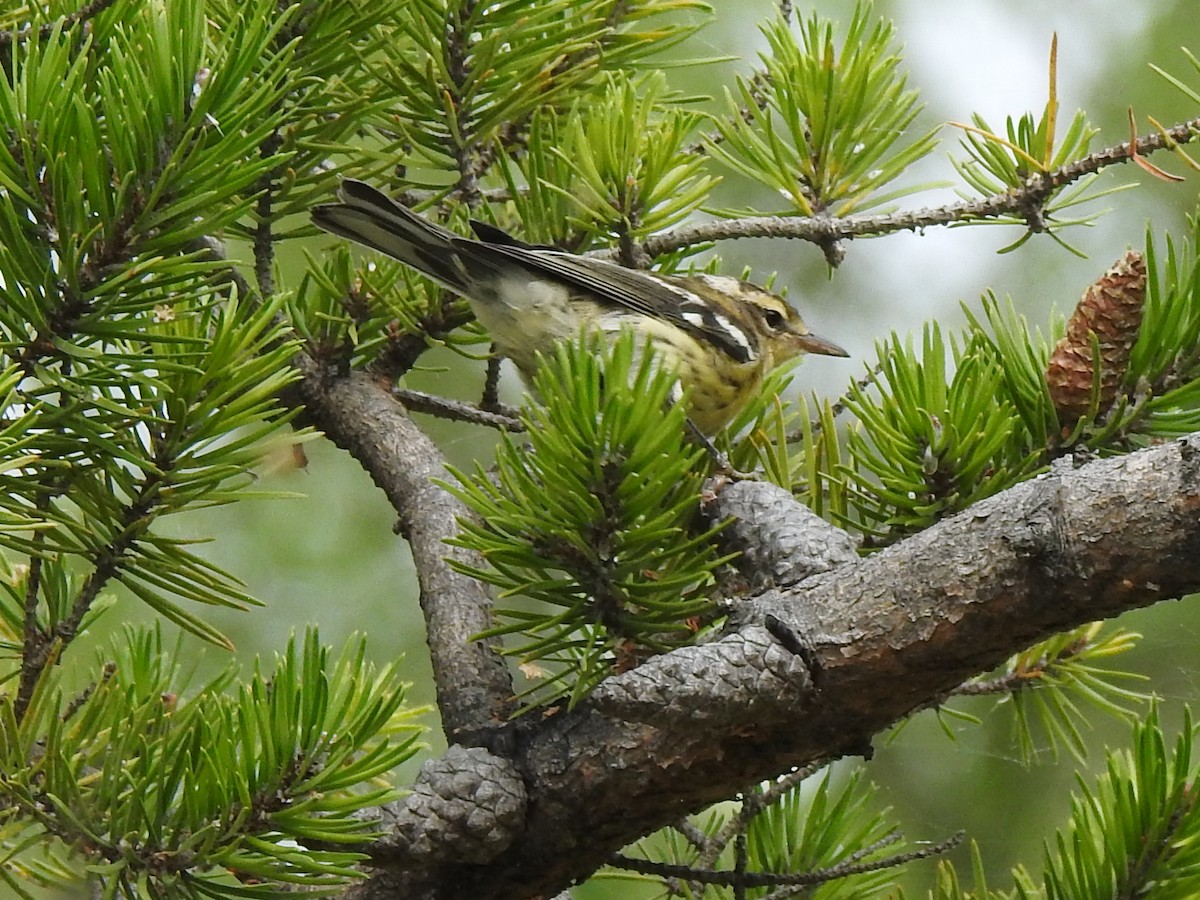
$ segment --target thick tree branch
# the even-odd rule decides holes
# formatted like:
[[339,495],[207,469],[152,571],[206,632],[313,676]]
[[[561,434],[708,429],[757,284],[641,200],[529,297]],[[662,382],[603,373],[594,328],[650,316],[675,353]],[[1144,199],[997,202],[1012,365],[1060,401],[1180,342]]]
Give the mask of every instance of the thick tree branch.
[[303,376],[288,401],[304,405],[308,417],[336,444],[351,453],[386,494],[399,516],[398,527],[410,544],[417,573],[443,727],[449,742],[473,744],[477,732],[493,727],[510,715],[513,690],[507,668],[494,643],[470,639],[491,625],[490,598],[482,584],[452,570],[445,560],[453,557],[477,566],[481,562],[468,551],[449,547],[443,542],[457,532],[456,517],[467,513],[457,501],[431,481],[445,475],[441,453],[390,394],[390,386],[362,374],[325,373],[310,357],[299,355],[296,364]]
[[[425,618],[438,704],[448,742],[472,745],[478,732],[490,729],[511,714],[513,689],[508,670],[494,643],[470,640],[491,624],[491,599],[483,585],[452,570],[445,560],[453,556],[478,566],[479,560],[466,550],[449,548],[442,542],[457,533],[456,517],[467,512],[456,499],[434,486],[431,479],[445,475],[441,452],[412,421],[404,407],[394,400],[389,382],[358,373],[352,375],[326,368],[303,352],[294,359],[302,379],[288,388],[282,400],[290,405],[304,407],[304,415],[325,432],[331,441],[351,453],[388,497],[399,516],[398,526],[410,543],[420,588],[420,602]],[[224,247],[213,238],[203,238],[191,248],[216,261],[226,261]],[[244,296],[255,297],[255,290],[234,266],[228,266],[221,274]]]
[[[438,862],[417,870],[379,846],[379,873],[351,891],[356,898],[497,898],[547,896],[593,871],[625,844],[762,779],[828,756],[870,752],[872,735],[1033,642],[1076,625],[1200,589],[1200,434],[1187,439],[1073,469],[1067,465],[1016,487],[868,558],[819,575],[787,590],[771,590],[738,608],[736,629],[713,643],[668,654],[603,683],[590,700],[574,710],[525,717],[496,732],[491,751],[509,758],[524,778],[529,800],[525,820],[507,850],[488,863]],[[803,660],[787,661],[788,647],[765,638],[772,617],[807,644]],[[646,695],[687,698],[662,715]],[[444,799],[455,792],[450,783],[434,787]],[[708,711],[688,720],[687,708]]]

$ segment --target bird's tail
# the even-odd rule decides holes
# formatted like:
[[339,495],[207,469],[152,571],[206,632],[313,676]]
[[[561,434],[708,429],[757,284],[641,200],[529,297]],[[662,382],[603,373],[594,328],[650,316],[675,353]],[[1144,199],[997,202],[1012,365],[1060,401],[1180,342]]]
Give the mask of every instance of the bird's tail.
[[463,294],[469,282],[455,242],[466,242],[458,235],[412,212],[365,182],[347,178],[339,188],[340,203],[320,205],[312,209],[312,221],[326,231],[352,240],[381,252],[409,265],[453,291]]

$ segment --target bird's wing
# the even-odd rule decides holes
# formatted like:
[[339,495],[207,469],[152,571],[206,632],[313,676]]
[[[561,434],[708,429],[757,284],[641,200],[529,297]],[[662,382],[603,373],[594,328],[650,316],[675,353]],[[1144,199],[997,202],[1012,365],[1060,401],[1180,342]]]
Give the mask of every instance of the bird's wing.
[[755,356],[746,333],[685,285],[670,283],[636,269],[632,269],[607,261],[580,256],[560,251],[531,247],[513,239],[502,243],[493,241],[481,242],[457,239],[454,244],[462,256],[476,255],[482,263],[497,266],[505,262],[539,273],[610,304],[668,322],[703,341],[719,347],[739,362],[748,362]]

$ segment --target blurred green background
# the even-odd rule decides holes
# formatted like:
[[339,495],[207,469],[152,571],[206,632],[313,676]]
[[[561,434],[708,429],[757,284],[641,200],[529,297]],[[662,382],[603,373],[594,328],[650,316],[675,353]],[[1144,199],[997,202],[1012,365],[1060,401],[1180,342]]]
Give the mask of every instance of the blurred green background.
[[[965,321],[959,303],[978,309],[979,296],[989,289],[1012,298],[1035,326],[1048,322],[1051,307],[1068,312],[1082,290],[1129,247],[1143,246],[1145,226],[1182,238],[1196,203],[1200,176],[1162,155],[1154,162],[1189,177],[1178,185],[1158,182],[1129,165],[1107,172],[1106,183],[1141,181],[1142,187],[1106,199],[1114,208],[1096,227],[1066,234],[1089,257],[1081,260],[1048,240],[1035,240],[1010,255],[994,252],[1020,236],[1015,228],[942,229],[851,243],[844,264],[831,278],[819,251],[803,242],[735,241],[718,248],[731,273],[748,264],[760,280],[775,270],[813,329],[848,347],[852,360],[815,360],[801,368],[796,383],[834,397],[874,359],[873,343],[892,332],[918,331],[932,317],[951,330]],[[1057,31],[1061,126],[1081,107],[1101,130],[1094,148],[1128,139],[1127,108],[1133,107],[1141,134],[1150,130],[1147,114],[1168,125],[1197,111],[1147,66],[1153,62],[1196,85],[1200,80],[1178,48],[1184,44],[1200,54],[1200,24],[1195,0],[1077,0],[1069,5],[1019,0],[969,3],[880,0],[874,13],[895,20],[911,81],[928,104],[916,130],[980,113],[999,130],[1006,116],[1041,111],[1047,93],[1047,62],[1052,35]],[[214,537],[201,552],[242,579],[266,607],[243,613],[203,611],[236,642],[239,662],[281,650],[289,634],[316,622],[326,643],[339,645],[354,631],[368,634],[370,655],[383,662],[402,655],[414,702],[431,703],[433,696],[410,558],[386,501],[349,457],[319,439],[306,445],[308,464],[299,468],[292,458],[264,459],[259,478],[264,489],[297,492],[299,499],[253,502],[181,517],[173,524],[179,534]],[[1037,870],[1043,840],[1068,814],[1075,760],[1065,757],[1026,769],[1015,756],[1009,720],[1003,713],[987,718],[983,727],[958,726],[958,741],[949,741],[931,713],[923,713],[891,740],[881,734],[870,772],[910,840],[939,840],[962,828],[981,844],[995,888],[1005,886],[1007,869],[1021,860]],[[1128,615],[1122,623],[1146,636],[1127,666],[1150,676],[1169,722],[1178,722],[1180,706],[1198,694],[1196,603],[1191,599]],[[682,57],[733,55],[742,61],[668,71],[674,84],[684,90],[719,97],[735,72],[747,72],[763,43],[756,24],[774,13],[773,3],[717,1],[714,23],[677,52]],[[449,354],[432,353],[410,386],[461,396],[478,396],[482,367]],[[489,458],[495,436],[485,429],[423,420],[455,466]],[[768,213],[779,205],[765,190],[729,178],[716,202],[747,204]],[[1126,742],[1128,726],[1095,716],[1090,768],[1103,764],[1103,747]],[[945,153],[958,153],[956,129],[944,127],[942,147],[912,180],[954,179]],[[221,651],[184,637],[185,657],[202,675],[229,661]],[[827,0],[795,9],[802,19],[814,11],[845,24],[853,12],[851,0]],[[621,883],[577,888],[577,898],[636,897],[644,894]],[[137,603],[122,601],[107,623],[149,618]],[[905,884],[923,895],[933,864],[916,864]],[[297,278],[304,261],[299,244],[284,251],[285,276]],[[443,746],[435,717],[429,716],[431,752]],[[954,198],[942,189],[919,198],[927,206]],[[507,400],[520,397],[516,378],[507,378]],[[968,708],[986,714],[995,701],[979,700]],[[329,244],[324,237],[306,242],[311,251]]]

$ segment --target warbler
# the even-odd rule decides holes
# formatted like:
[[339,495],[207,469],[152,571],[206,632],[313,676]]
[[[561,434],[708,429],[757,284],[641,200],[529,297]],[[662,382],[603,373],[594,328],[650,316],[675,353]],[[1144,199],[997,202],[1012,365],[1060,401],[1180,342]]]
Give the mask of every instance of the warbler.
[[627,328],[653,345],[656,353],[677,375],[679,388],[689,399],[689,418],[707,436],[722,429],[760,390],[764,377],[776,366],[805,352],[833,356],[848,356],[840,346],[810,332],[797,312],[780,296],[740,279],[717,275],[667,275],[627,268],[611,262],[523,242],[492,226],[472,221],[476,239],[465,238],[412,212],[361,180],[344,180],[339,191],[340,202],[314,207],[311,220],[319,227],[400,260],[446,288],[465,297],[501,354],[511,359],[526,380],[532,380],[538,352],[547,353],[555,342],[574,339],[589,328],[612,334]]

